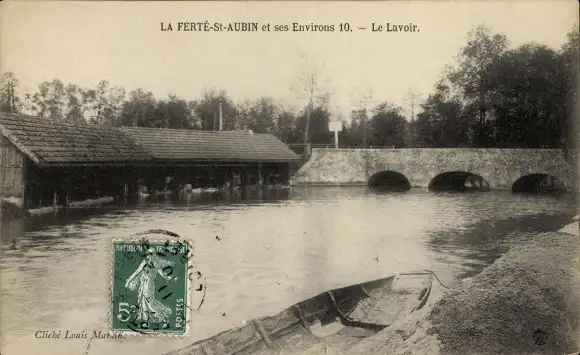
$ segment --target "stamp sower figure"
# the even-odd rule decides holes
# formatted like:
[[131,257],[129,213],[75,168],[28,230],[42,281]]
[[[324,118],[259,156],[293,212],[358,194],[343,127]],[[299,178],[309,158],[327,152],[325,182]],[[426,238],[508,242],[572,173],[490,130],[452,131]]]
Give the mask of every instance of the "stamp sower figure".
[[156,323],[167,329],[169,317],[172,312],[171,308],[167,307],[155,298],[155,281],[157,274],[168,280],[176,280],[178,277],[170,277],[163,272],[163,269],[174,264],[173,262],[163,259],[155,254],[154,249],[151,248],[147,250],[146,257],[132,275],[125,281],[125,287],[132,291],[137,290],[138,312],[136,322],[141,324],[142,328],[148,329],[149,323]]

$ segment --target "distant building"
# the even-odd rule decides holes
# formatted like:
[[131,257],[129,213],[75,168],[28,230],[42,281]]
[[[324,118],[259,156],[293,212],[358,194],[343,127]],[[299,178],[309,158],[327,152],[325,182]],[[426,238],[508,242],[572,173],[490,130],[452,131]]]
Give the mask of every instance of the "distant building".
[[144,185],[158,187],[159,176],[169,175],[174,176],[176,181],[191,183],[195,187],[220,187],[227,183],[233,184],[238,176],[242,185],[248,185],[278,183],[286,183],[289,178],[290,170],[290,163],[301,160],[289,147],[272,134],[257,134],[250,131],[211,131],[168,129],[133,127],[122,127],[121,130],[132,138],[151,155],[153,161],[156,165],[156,174],[142,174],[145,178]]
[[227,182],[232,183],[239,175],[243,184],[265,182],[274,177],[283,184],[289,177],[289,164],[300,159],[286,145],[272,135],[233,131],[203,131],[148,128],[115,128],[99,125],[50,120],[17,114],[0,113],[0,198],[29,209],[50,206],[65,205],[72,201],[78,201],[106,196],[118,197],[135,191],[140,181],[151,188],[166,189],[167,176],[175,184],[188,184],[202,186],[215,186]]

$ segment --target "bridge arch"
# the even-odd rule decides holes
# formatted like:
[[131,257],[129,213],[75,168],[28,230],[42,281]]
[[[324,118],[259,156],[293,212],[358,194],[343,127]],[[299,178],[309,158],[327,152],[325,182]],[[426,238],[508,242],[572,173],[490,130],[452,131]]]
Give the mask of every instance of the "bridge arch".
[[490,190],[490,183],[484,178],[481,175],[465,171],[455,170],[457,171],[448,171],[440,173],[431,179],[428,185],[428,190],[439,191],[486,191]]
[[384,189],[400,191],[405,191],[410,189],[411,185],[409,179],[404,175],[396,171],[388,170],[384,170],[376,173],[371,176],[368,181],[368,186],[372,188]]
[[547,173],[532,173],[519,177],[513,184],[511,190],[515,193],[541,193],[564,192],[568,190],[565,182],[557,177]]

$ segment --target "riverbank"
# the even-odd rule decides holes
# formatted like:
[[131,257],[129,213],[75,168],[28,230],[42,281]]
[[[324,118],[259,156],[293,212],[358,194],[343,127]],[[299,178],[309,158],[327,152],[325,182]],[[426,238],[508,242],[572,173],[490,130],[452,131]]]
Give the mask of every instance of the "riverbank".
[[365,340],[353,349],[352,354],[364,354],[387,353],[392,355],[423,354],[457,355],[462,354],[577,354],[580,348],[580,248],[579,227],[577,219],[558,231],[524,235],[513,242],[508,252],[481,273],[451,289],[432,297],[430,305],[424,312],[412,315],[373,337]]

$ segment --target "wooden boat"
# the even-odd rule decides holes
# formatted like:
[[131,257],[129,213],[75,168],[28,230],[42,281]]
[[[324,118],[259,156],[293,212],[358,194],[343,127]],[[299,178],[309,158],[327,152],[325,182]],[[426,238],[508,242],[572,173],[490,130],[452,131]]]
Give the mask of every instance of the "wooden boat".
[[385,278],[328,291],[292,306],[275,315],[253,320],[240,327],[223,332],[208,339],[196,342],[184,348],[165,354],[172,355],[277,354],[324,354],[326,346],[332,345],[332,353],[347,354],[348,350],[364,339],[388,327],[398,318],[422,308],[426,303],[432,291],[434,273],[427,271],[401,273]]

